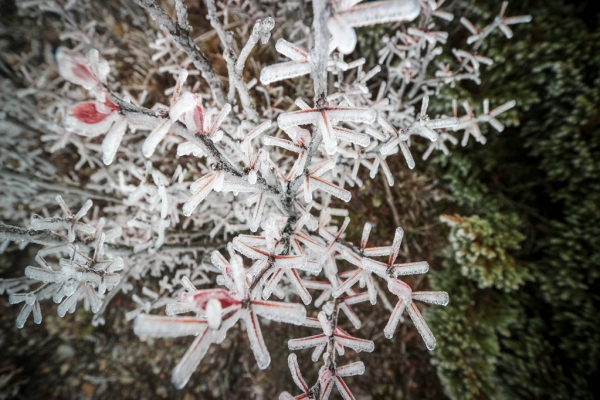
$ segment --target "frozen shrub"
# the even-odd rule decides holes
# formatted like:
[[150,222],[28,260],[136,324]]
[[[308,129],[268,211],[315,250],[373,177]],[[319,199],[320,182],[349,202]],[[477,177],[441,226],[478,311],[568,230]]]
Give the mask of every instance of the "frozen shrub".
[[[506,2],[492,24],[480,30],[464,18],[459,20],[470,32],[469,49],[455,49],[447,55],[439,45],[447,41],[448,33],[439,29],[454,19],[453,13],[440,9],[445,1],[421,0],[378,1],[361,4],[357,1],[312,2],[312,25],[285,19],[289,8],[301,2],[255,4],[205,2],[212,31],[219,39],[228,80],[225,86],[196,42],[184,0],[175,0],[174,18],[156,0],[135,0],[160,27],[151,40],[130,34],[127,50],[133,55],[146,57],[133,67],[136,82],[118,82],[114,59],[118,50],[109,35],[95,35],[77,25],[91,26],[95,23],[75,11],[91,5],[50,1],[17,3],[23,12],[33,16],[55,11],[72,46],[55,50],[57,74],[50,85],[47,71],[22,65],[31,85],[4,106],[2,123],[14,131],[14,120],[28,118],[30,97],[47,107],[31,124],[46,125],[50,153],[73,144],[81,157],[74,169],[89,168],[89,180],[70,196],[74,202],[88,200],[75,216],[58,196],[65,217],[52,217],[42,201],[38,206],[47,216],[33,216],[27,229],[0,224],[0,240],[42,243],[37,259],[39,266],[25,269],[26,280],[0,282],[10,293],[10,303],[26,303],[16,323],[21,328],[32,311],[34,322],[41,322],[39,300],[53,298],[61,316],[74,310],[79,299],[96,314],[93,323],[103,323],[102,315],[115,292],[130,289],[129,280],[161,275],[161,294],[144,287],[145,300],[134,294],[138,308],[127,313],[137,335],[144,337],[196,336],[171,376],[175,387],[184,387],[212,344],[219,344],[241,319],[259,368],[268,368],[271,359],[258,317],[319,329],[317,335],[289,340],[289,350],[313,349],[312,361],[322,363],[317,382],[309,386],[303,379],[294,353],[289,356],[290,371],[302,393],[294,398],[328,398],[334,385],[346,400],[354,397],[343,378],[362,374],[366,368],[361,361],[339,367],[335,358],[347,350],[372,352],[376,343],[347,333],[338,323],[344,317],[359,331],[361,323],[352,306],[365,301],[385,313],[375,281],[381,281],[398,300],[384,332],[390,339],[405,310],[430,351],[437,343],[414,300],[445,306],[450,301],[447,292],[413,292],[401,277],[428,272],[428,262],[405,263],[397,259],[404,232],[399,226],[387,247],[368,247],[371,224],[365,224],[360,245],[344,240],[350,221],[343,204],[352,200],[352,188],[362,187],[361,169],[372,179],[381,171],[390,187],[395,183],[387,157],[401,157],[412,170],[415,166],[410,142],[427,141],[430,145],[423,157],[438,149],[448,154],[447,142],[458,143],[451,132],[464,130],[463,147],[471,136],[485,144],[478,123],[487,122],[501,132],[504,126],[495,117],[516,104],[511,101],[492,110],[485,99],[483,115],[475,116],[469,104],[464,102],[465,116],[459,116],[455,102],[453,115],[428,115],[429,102],[443,87],[464,79],[478,82],[483,65],[493,61],[477,52],[483,40],[498,27],[508,38],[513,34],[507,25],[528,21],[530,17],[505,17]],[[393,22],[381,40],[376,67],[363,71],[366,61],[354,53],[358,41],[355,28]],[[29,195],[21,180],[41,162],[33,151],[17,164],[24,169],[2,178],[12,185],[3,214]],[[148,102],[146,84],[155,73],[171,75],[177,83],[163,93],[170,98],[169,105]],[[280,63],[265,65],[261,58],[269,41],[283,57]],[[239,36],[226,30],[232,19],[240,23]],[[375,88],[368,82],[384,71],[387,77]],[[14,146],[22,139],[9,132],[6,143]],[[88,197],[98,201],[92,216],[85,217],[92,205]],[[54,181],[50,170],[37,175]],[[149,313],[166,305],[165,315]],[[23,219],[21,211],[9,220]],[[322,291],[313,301],[312,290]],[[12,158],[3,148],[3,160]],[[51,106],[43,102],[55,95]],[[178,270],[174,278],[164,272]],[[11,84],[3,82],[5,95]],[[66,185],[78,186],[66,177]]]

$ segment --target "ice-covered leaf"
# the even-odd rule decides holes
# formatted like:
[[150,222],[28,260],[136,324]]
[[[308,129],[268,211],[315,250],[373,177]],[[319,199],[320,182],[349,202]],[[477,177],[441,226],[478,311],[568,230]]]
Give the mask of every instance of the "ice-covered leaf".
[[83,136],[94,137],[106,133],[118,117],[117,109],[115,105],[111,103],[106,103],[106,109],[98,110],[97,106],[97,102],[83,102],[70,107],[64,121],[65,129]]

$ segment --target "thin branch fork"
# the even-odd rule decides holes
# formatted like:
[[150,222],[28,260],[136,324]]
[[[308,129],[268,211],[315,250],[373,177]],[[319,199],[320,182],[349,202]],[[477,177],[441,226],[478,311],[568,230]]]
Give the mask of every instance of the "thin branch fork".
[[[189,132],[186,126],[180,122],[175,122],[170,126],[170,131],[197,145],[213,158],[217,161],[217,168],[234,177],[241,178],[246,174],[234,166],[230,162],[215,145],[211,139],[205,136],[193,134]],[[123,100],[114,93],[107,87],[113,102],[119,107],[119,111],[126,116],[136,120],[136,122],[141,123],[140,116],[145,119],[144,124],[154,128],[165,116],[160,112],[156,112],[146,108],[134,105]],[[289,194],[281,191],[278,187],[271,185],[262,177],[258,176],[257,181],[255,186],[273,198],[282,212],[289,216],[297,216],[297,211],[292,201],[290,201]]]
[[138,5],[146,10],[150,15],[163,29],[167,30],[175,42],[188,56],[203,78],[208,84],[211,90],[213,96],[218,105],[223,105],[226,101],[222,89],[222,84],[214,72],[207,57],[200,49],[189,34],[187,27],[182,26],[171,18],[154,0],[134,0]]
[[[65,243],[67,239],[47,229],[43,230],[28,229],[0,223],[0,240],[7,240],[15,242],[24,242],[38,244],[48,247],[58,246]],[[121,245],[113,245],[106,243],[107,252],[121,256],[133,254],[133,249],[129,247]],[[75,243],[83,250],[88,252],[91,248],[90,243],[78,238]]]
[[272,18],[268,18],[264,21],[257,21],[249,39],[239,56],[236,53],[231,46],[232,37],[226,33],[218,18],[214,0],[205,0],[208,11],[207,17],[211,25],[215,29],[224,49],[223,56],[227,64],[229,79],[228,101],[233,103],[236,90],[239,96],[241,105],[248,119],[254,121],[258,121],[259,117],[252,103],[252,100],[247,87],[243,80],[242,73],[243,67],[248,56],[261,35],[266,31],[268,37],[270,31],[274,25]]

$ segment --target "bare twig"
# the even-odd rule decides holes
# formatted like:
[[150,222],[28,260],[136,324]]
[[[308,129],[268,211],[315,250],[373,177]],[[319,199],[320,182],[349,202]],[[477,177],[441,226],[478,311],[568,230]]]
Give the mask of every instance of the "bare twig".
[[387,181],[384,175],[380,175],[381,180],[386,193],[386,200],[391,210],[394,222],[394,226],[398,227],[402,226],[398,212],[396,209],[393,199],[393,194],[392,196],[391,190]]

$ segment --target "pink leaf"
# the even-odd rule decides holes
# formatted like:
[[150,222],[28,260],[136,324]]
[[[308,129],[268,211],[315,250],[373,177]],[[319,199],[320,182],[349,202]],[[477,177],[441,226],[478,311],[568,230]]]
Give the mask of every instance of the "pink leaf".
[[99,80],[94,76],[87,60],[83,54],[63,47],[58,48],[56,55],[59,73],[65,79],[75,84],[80,85],[89,90],[92,89],[99,84]]
[[103,103],[110,112],[104,113],[98,111],[95,102],[83,102],[75,105],[70,108],[64,121],[64,125],[67,130],[85,136],[92,137],[106,133],[117,118],[119,114],[115,111],[119,108],[110,102]]
[[211,299],[217,299],[221,304],[222,309],[226,309],[229,307],[234,306],[238,307],[241,306],[241,302],[235,298],[232,294],[223,289],[207,289],[205,290],[201,290],[194,294],[193,299],[197,307],[201,309],[205,310],[208,302]]
[[199,100],[196,106],[191,110],[185,113],[184,119],[187,129],[196,134],[204,134],[204,110]]

